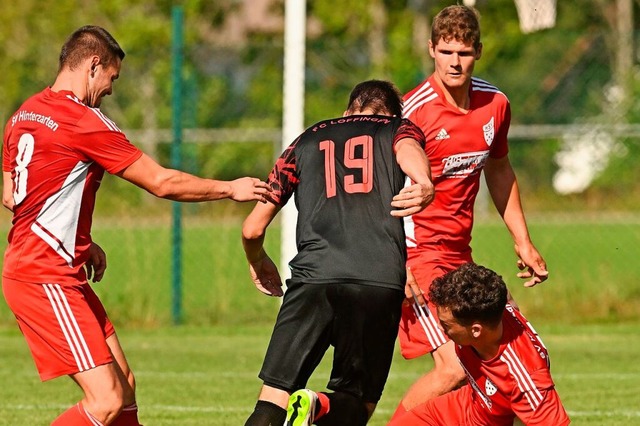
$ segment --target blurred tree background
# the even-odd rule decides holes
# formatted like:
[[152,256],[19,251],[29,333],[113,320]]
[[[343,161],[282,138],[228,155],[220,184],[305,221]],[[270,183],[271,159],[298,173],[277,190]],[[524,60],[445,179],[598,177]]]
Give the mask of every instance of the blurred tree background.
[[[282,113],[284,0],[112,0],[96,2],[87,0],[23,1],[4,2],[0,22],[0,119],[4,123],[26,98],[54,81],[59,50],[70,32],[85,24],[103,25],[115,36],[127,54],[112,96],[104,101],[102,108],[137,145],[164,164],[169,164],[171,113],[171,13],[174,5],[181,4],[184,10],[183,126],[194,136],[183,144],[183,169],[222,180],[247,175],[266,177],[275,156],[280,154]],[[640,173],[635,160],[640,158],[640,84],[637,42],[640,17],[638,0],[557,0],[557,19],[554,28],[525,34],[521,30],[514,0],[475,0],[481,16],[483,52],[474,74],[496,85],[509,97],[512,107],[511,159],[518,176],[530,222],[546,222],[552,215],[573,223],[579,217],[607,212],[607,221],[623,221],[634,226],[627,234],[637,240],[640,193]],[[365,78],[391,79],[405,93],[433,71],[426,47],[432,16],[453,0],[308,0],[307,9],[305,125],[343,113],[351,87]],[[139,228],[142,219],[168,226],[169,207],[119,179],[105,177],[95,214]],[[214,219],[238,223],[250,206],[223,202],[189,206],[187,220],[198,221]],[[478,220],[499,221],[481,198],[478,204]],[[166,277],[145,272],[153,280],[164,281]],[[185,303],[203,303],[194,299]]]

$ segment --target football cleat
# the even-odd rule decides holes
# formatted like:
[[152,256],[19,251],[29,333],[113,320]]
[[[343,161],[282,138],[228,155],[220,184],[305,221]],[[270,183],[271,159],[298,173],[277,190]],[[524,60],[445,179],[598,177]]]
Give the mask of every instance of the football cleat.
[[288,405],[286,422],[285,426],[309,426],[313,424],[318,397],[316,393],[308,389],[300,389],[291,394]]

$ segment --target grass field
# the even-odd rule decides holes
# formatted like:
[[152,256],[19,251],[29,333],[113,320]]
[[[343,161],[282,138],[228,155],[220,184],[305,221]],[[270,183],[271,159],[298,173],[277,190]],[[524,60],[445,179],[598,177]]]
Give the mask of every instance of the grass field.
[[[591,221],[571,217],[561,220],[539,219],[530,221],[531,234],[537,246],[548,262],[551,277],[544,285],[525,290],[516,277],[515,258],[510,238],[503,224],[497,221],[477,223],[474,230],[474,259],[502,274],[519,304],[536,323],[561,321],[577,324],[585,322],[640,321],[640,261],[640,220],[610,221]],[[186,324],[195,325],[255,323],[272,314],[277,307],[270,298],[263,297],[254,288],[249,278],[240,240],[240,225],[237,219],[228,222],[213,220],[185,221],[182,271],[183,319]],[[124,219],[116,224],[98,220],[92,236],[107,250],[109,266],[103,282],[95,287],[113,319],[128,326],[157,327],[171,325],[171,237],[168,221],[161,224],[134,219]],[[278,227],[267,233],[267,248],[277,262],[279,255]],[[13,317],[0,300],[0,324],[13,324]]]
[[[138,378],[141,419],[145,426],[180,425],[241,426],[252,409],[260,384],[256,377],[279,303],[257,292],[249,280],[240,242],[239,220],[223,221],[187,220],[183,238],[183,309],[185,326],[171,328],[170,235],[167,223],[145,222],[133,217],[115,223],[98,220],[92,235],[108,252],[109,266],[105,280],[95,287],[120,332],[122,342]],[[551,352],[553,374],[561,396],[576,425],[640,425],[640,261],[640,221],[636,218],[621,220],[586,220],[577,216],[563,219],[535,218],[529,220],[532,237],[549,263],[550,279],[544,285],[525,290],[517,279],[512,244],[503,224],[494,220],[477,223],[473,243],[475,261],[501,272],[526,316],[537,328]],[[40,384],[25,344],[4,301],[0,301],[0,425],[44,425],[81,396],[68,378]],[[427,359],[408,362],[396,356],[387,388],[371,425],[384,425],[407,387],[432,364]],[[330,367],[325,362],[309,385],[322,390]],[[275,227],[267,238],[268,250],[278,258],[278,231]]]
[[[252,410],[260,383],[256,377],[270,332],[270,325],[165,328],[147,331],[124,331],[119,334],[138,379],[138,399],[141,422],[146,426],[181,425],[240,426]],[[611,426],[640,424],[640,337],[637,324],[578,326],[549,326],[537,327],[551,354],[552,371],[559,393],[575,425]],[[0,425],[46,425],[60,412],[80,398],[80,393],[67,377],[40,384],[22,336],[12,329],[3,329],[0,333],[0,417]],[[396,354],[387,386],[371,425],[382,426],[391,415],[397,402],[411,382],[431,365],[428,359],[406,361]],[[312,388],[324,389],[330,366],[324,361],[310,382]]]

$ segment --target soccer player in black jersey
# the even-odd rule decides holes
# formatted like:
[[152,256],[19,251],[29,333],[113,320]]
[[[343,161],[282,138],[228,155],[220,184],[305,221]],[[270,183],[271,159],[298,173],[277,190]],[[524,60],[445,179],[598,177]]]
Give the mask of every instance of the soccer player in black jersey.
[[[347,110],[342,117],[322,121],[311,126],[288,147],[277,161],[268,178],[272,190],[267,203],[257,205],[244,222],[242,238],[253,281],[260,291],[273,296],[283,296],[281,278],[275,265],[264,250],[263,243],[267,227],[293,194],[298,212],[296,239],[298,254],[290,261],[291,275],[260,374],[263,384],[258,403],[245,425],[290,425],[366,425],[382,393],[390,367],[404,298],[406,249],[402,218],[426,208],[434,196],[429,164],[424,151],[425,136],[412,122],[401,118],[402,106],[401,95],[391,82],[372,80],[358,84],[351,93]],[[318,393],[304,389],[309,378],[331,344],[334,348],[333,368],[327,388],[334,392]],[[404,187],[407,175],[412,184]]]

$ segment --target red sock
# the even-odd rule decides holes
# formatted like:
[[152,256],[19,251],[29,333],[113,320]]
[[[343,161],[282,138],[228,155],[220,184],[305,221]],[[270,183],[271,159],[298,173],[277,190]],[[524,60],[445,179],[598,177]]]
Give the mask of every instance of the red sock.
[[63,413],[52,422],[50,426],[104,426],[103,424],[91,416],[84,408],[80,402]]
[[111,424],[111,426],[141,426],[138,419],[138,406],[134,403],[130,405],[125,407],[124,407],[121,413]]
[[401,416],[407,412],[406,408],[404,406],[401,401],[399,404],[390,421],[396,420],[397,418]]
[[317,394],[318,398],[318,402],[320,406],[319,410],[314,417],[315,420],[317,420],[329,412],[330,408],[330,401],[328,397],[325,393],[319,392]]

